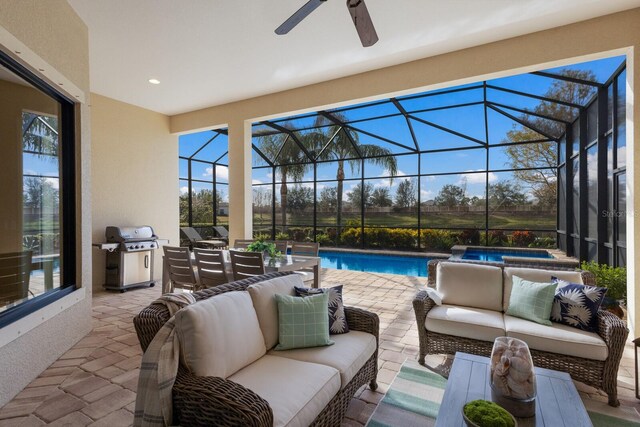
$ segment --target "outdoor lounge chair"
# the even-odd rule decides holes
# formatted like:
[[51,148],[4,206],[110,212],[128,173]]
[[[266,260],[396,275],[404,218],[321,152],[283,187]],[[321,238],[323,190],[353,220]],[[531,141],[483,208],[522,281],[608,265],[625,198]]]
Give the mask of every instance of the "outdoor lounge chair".
[[225,241],[228,245],[229,239],[229,234],[227,229],[223,226],[213,226],[214,229],[218,235],[218,239]]
[[180,229],[184,236],[189,240],[191,248],[199,247],[208,248],[222,248],[227,247],[228,243],[220,239],[208,240],[203,239],[199,233],[192,227],[181,227]]

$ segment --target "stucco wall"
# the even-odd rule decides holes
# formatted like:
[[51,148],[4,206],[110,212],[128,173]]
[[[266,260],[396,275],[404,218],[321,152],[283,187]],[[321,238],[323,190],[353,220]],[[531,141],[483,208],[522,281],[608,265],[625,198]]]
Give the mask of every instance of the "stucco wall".
[[204,109],[171,117],[171,131],[183,132],[229,125],[229,161],[230,233],[232,238],[251,237],[251,223],[247,220],[251,207],[246,194],[251,191],[250,174],[245,170],[251,168],[250,152],[241,146],[252,143],[246,122],[400,95],[517,74],[615,55],[627,54],[627,151],[628,255],[628,294],[630,325],[640,331],[640,291],[636,292],[640,278],[640,257],[635,257],[635,249],[640,240],[640,233],[635,233],[636,226],[640,226],[640,200],[634,200],[634,193],[640,182],[640,177],[633,172],[640,164],[640,158],[634,155],[636,145],[640,139],[640,126],[634,126],[634,117],[640,117],[640,102],[634,102],[634,96],[640,86],[638,50],[640,46],[640,8],[577,23],[415,61],[273,94]]
[[[0,407],[4,404],[89,331],[91,323],[91,287],[86,285],[90,284],[90,224],[90,157],[89,110],[87,104],[78,104],[77,111],[76,149],[77,171],[77,249],[78,271],[76,282],[82,289],[66,297],[53,307],[49,306],[0,330]],[[66,83],[63,88],[74,91],[69,97],[83,100],[85,94],[89,95],[88,29],[65,0],[0,0],[0,48],[40,75],[39,69],[45,70],[41,75],[46,81],[55,81],[53,76],[60,77],[55,84]]]
[[[179,244],[179,220],[178,201],[179,195],[178,172],[178,137],[169,133],[169,118],[164,115],[137,107],[95,94],[91,94],[92,121],[91,125],[92,145],[93,234],[93,242],[104,241],[105,227],[109,225],[126,226],[151,225],[158,236],[169,239],[171,244]],[[93,250],[93,286],[97,291],[104,282],[105,252]],[[155,252],[155,278],[161,278],[161,249]]]

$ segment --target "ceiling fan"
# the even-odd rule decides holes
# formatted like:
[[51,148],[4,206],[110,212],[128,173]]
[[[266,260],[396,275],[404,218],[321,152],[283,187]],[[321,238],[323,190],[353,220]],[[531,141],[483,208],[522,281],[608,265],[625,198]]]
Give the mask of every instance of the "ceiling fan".
[[[346,0],[347,7],[351,16],[360,39],[363,46],[368,47],[374,45],[378,40],[377,34],[364,0]],[[305,4],[275,30],[275,34],[282,35],[286,34],[323,3],[328,0],[310,0]]]

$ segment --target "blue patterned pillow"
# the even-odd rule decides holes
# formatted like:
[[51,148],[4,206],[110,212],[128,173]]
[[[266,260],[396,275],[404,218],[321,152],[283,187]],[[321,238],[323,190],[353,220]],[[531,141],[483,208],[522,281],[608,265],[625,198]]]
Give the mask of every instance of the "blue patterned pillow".
[[330,334],[340,334],[349,332],[348,326],[344,309],[342,294],[343,285],[339,285],[331,288],[311,288],[295,287],[295,295],[303,297],[317,294],[321,294],[327,292],[329,295],[328,307],[329,317],[329,330]]
[[597,314],[608,288],[604,288],[572,283],[552,277],[552,281],[557,283],[557,287],[551,313],[551,321],[565,324],[583,330],[591,332],[597,332],[598,323],[597,320]]

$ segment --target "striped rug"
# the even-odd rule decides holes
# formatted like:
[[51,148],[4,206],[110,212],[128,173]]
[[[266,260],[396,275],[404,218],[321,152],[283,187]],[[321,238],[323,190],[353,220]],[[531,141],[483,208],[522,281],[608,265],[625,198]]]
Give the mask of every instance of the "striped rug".
[[[418,426],[423,427],[434,426],[447,381],[444,377],[419,364],[413,360],[406,360],[383,399],[380,402],[367,423],[367,427],[407,427]],[[632,408],[611,408],[605,403],[588,400],[584,402],[594,427],[640,427],[640,423],[637,412]],[[609,413],[615,411],[615,416]]]

